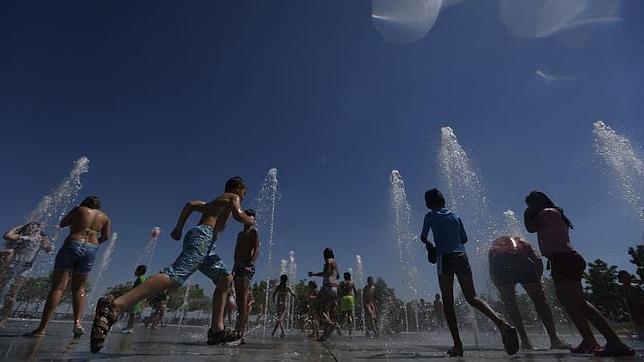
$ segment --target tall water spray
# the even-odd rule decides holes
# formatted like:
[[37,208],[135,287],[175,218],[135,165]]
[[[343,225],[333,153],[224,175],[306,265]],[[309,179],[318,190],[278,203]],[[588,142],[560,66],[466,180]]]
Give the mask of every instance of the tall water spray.
[[411,231],[411,210],[406,193],[403,179],[398,170],[392,170],[390,177],[390,203],[393,225],[393,232],[399,254],[399,261],[401,270],[402,284],[405,288],[407,297],[417,298],[418,294],[418,276],[417,269],[414,265],[415,255],[412,251],[412,244],[415,238]]
[[[58,226],[59,222],[66,213],[82,188],[81,175],[89,171],[89,159],[84,156],[76,160],[70,174],[54,189],[47,195],[43,197],[36,207],[27,218],[27,222],[39,222],[43,225],[45,232],[49,235],[52,242],[55,242],[61,230]],[[34,275],[38,275],[42,272],[51,270],[50,266],[53,261],[53,255],[51,256],[41,256],[39,261],[34,262],[35,266]]]
[[[469,237],[469,244],[475,248],[473,256],[470,260],[475,271],[474,276],[483,276],[487,275],[487,254],[493,233],[493,229],[487,208],[487,198],[484,191],[481,178],[474,170],[467,154],[460,144],[451,127],[441,127],[441,143],[438,158],[442,179],[447,189],[446,196],[448,203],[447,207],[458,212],[462,219]],[[479,278],[478,285],[490,289],[488,277]]]
[[[295,260],[295,254],[293,250],[288,253],[289,255],[287,263],[286,272],[289,278],[289,286],[293,286],[296,284],[297,274],[297,264]],[[288,309],[289,313],[288,322],[288,329],[292,328],[293,322],[293,318],[295,314],[295,301],[289,293],[288,298],[288,304],[289,308]]]
[[150,238],[146,244],[144,248],[139,254],[136,260],[136,266],[143,264],[149,267],[152,260],[157,245],[161,230],[159,226],[155,226],[151,231]]
[[[487,253],[493,236],[492,226],[487,209],[487,201],[480,176],[475,172],[467,154],[460,144],[452,128],[448,127],[441,127],[441,143],[438,156],[438,161],[442,179],[447,191],[448,207],[458,212],[461,216],[469,237],[469,245],[474,246],[474,253],[469,253],[471,265],[474,270],[473,274],[478,288],[483,287],[488,294],[493,291],[489,278]],[[478,326],[472,308],[468,308],[475,338],[475,344],[478,344]]]
[[104,273],[107,269],[110,263],[117,243],[118,238],[118,234],[114,232],[111,237],[105,250],[102,255],[98,268],[96,270],[95,276],[92,284],[93,286],[89,296],[85,299],[89,302],[89,308],[85,309],[90,313],[94,313],[94,306],[96,301],[94,300],[96,292],[98,289],[99,284]]
[[526,237],[523,231],[523,228],[521,227],[514,211],[508,209],[508,210],[504,211],[503,213],[505,224],[505,230],[502,231],[503,234],[514,236],[519,236],[523,238]]
[[[364,281],[365,280],[364,275],[363,263],[361,255],[355,254],[355,275],[354,279],[358,286],[360,286],[357,288],[361,291],[365,284]],[[362,329],[365,330],[365,321],[363,301],[360,297],[360,304],[362,319]]]
[[601,120],[593,124],[594,144],[595,154],[604,161],[615,177],[618,185],[621,189],[622,195],[628,204],[636,211],[641,222],[644,223],[644,202],[643,198],[644,192],[644,163],[641,148],[634,144],[626,137],[619,134]]
[[257,201],[257,219],[258,229],[264,231],[268,231],[268,239],[266,251],[266,260],[267,264],[266,271],[266,287],[264,313],[264,319],[263,338],[265,337],[268,320],[268,311],[269,289],[272,261],[272,249],[274,245],[275,221],[276,208],[280,197],[278,189],[277,168],[271,168],[268,172],[262,184]]

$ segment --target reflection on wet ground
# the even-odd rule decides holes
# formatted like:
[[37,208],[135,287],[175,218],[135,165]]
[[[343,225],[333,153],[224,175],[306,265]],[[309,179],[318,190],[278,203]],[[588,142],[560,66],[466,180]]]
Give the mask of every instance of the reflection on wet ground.
[[[205,345],[206,327],[185,327],[179,328],[171,326],[157,330],[136,329],[134,333],[129,335],[111,333],[107,345],[100,354],[89,353],[89,339],[88,334],[79,339],[71,338],[71,322],[53,322],[46,338],[40,339],[26,339],[20,335],[36,326],[36,322],[19,322],[13,321],[0,331],[0,359],[8,361],[44,360],[80,361],[117,359],[121,361],[183,361],[225,359],[238,361],[303,360],[335,361],[340,360],[428,360],[443,357],[451,341],[447,333],[404,333],[371,341],[360,335],[352,337],[334,335],[327,343],[312,342],[299,332],[290,332],[285,339],[275,338],[261,339],[261,330],[250,334],[245,345],[236,347],[218,347]],[[463,331],[467,359],[489,360],[510,359],[504,352],[496,333],[482,337],[482,348],[472,348],[473,341],[469,333]],[[569,360],[587,360],[589,356],[572,356],[566,351],[535,350],[527,352],[522,350],[515,358],[524,358],[534,361]],[[629,360],[642,360],[644,356],[644,343],[629,339],[628,343],[637,348],[637,356]],[[547,338],[535,334],[532,339],[536,346],[547,346]],[[567,336],[569,341],[575,343],[580,339],[574,336]]]

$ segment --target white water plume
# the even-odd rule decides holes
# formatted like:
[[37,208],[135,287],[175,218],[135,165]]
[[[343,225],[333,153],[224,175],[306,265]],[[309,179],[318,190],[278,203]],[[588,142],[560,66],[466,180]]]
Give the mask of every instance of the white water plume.
[[616,132],[609,126],[602,121],[598,121],[593,124],[594,143],[595,153],[606,165],[614,177],[624,199],[635,211],[638,215],[640,221],[644,223],[644,201],[641,196],[644,194],[644,163],[641,150],[638,146],[632,143],[629,138]]
[[466,152],[461,146],[452,128],[448,127],[441,127],[441,144],[438,156],[439,167],[442,180],[446,187],[447,207],[458,212],[461,217],[468,235],[470,248],[475,248],[474,253],[470,254],[470,259],[474,272],[475,280],[489,292],[492,288],[488,277],[487,252],[493,236],[493,228],[488,211],[487,200],[482,184],[481,178],[474,169]]
[[417,270],[414,265],[415,254],[412,250],[412,244],[415,240],[415,236],[411,231],[411,208],[406,193],[403,179],[398,170],[392,170],[390,177],[390,203],[393,225],[393,232],[399,254],[399,261],[401,270],[402,284],[406,290],[405,296],[409,298],[416,298],[418,294],[418,279]]
[[[258,195],[257,201],[257,216],[256,223],[259,230],[263,232],[268,230],[268,235],[267,248],[262,251],[266,258],[267,267],[266,268],[266,285],[265,300],[269,301],[269,290],[272,262],[272,250],[274,246],[275,222],[275,218],[277,206],[280,196],[278,188],[277,168],[270,168],[263,182]],[[265,303],[264,310],[264,324],[262,336],[265,337],[268,320],[268,303]]]
[[[39,222],[43,225],[43,230],[48,234],[52,242],[56,241],[61,230],[58,226],[59,222],[69,210],[72,204],[77,197],[79,192],[83,186],[81,182],[81,176],[89,171],[89,159],[84,156],[76,160],[70,174],[54,189],[47,195],[43,197],[36,207],[27,218],[27,222]],[[53,261],[53,255],[45,255],[40,253],[36,261],[34,261],[35,266],[34,275],[39,275],[44,272],[49,272]]]

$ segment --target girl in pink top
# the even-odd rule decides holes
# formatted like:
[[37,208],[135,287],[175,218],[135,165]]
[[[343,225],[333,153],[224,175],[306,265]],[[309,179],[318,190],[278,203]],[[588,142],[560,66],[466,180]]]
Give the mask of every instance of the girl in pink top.
[[[527,206],[524,215],[524,220],[527,231],[538,235],[539,247],[542,255],[549,259],[551,273],[559,300],[582,336],[582,341],[579,346],[571,349],[573,354],[588,354],[592,353],[599,356],[634,356],[634,351],[622,342],[596,307],[585,299],[581,280],[586,264],[582,256],[572,248],[569,238],[569,231],[573,226],[569,219],[564,215],[564,210],[556,206],[542,191],[532,191],[525,199]],[[604,347],[600,347],[591,330],[590,324],[596,327],[605,338],[607,342]]]

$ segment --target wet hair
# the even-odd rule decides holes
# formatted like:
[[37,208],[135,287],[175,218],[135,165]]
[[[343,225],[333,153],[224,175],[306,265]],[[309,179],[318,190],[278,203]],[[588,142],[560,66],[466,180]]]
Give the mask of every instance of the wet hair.
[[372,276],[368,276],[367,280],[368,284],[369,282],[373,282],[373,277]]
[[81,202],[80,206],[81,206],[93,209],[100,209],[101,207],[101,202],[99,198],[99,197],[92,195],[87,197]]
[[351,279],[351,274],[349,272],[345,272],[343,275],[345,280],[350,281]]
[[440,294],[435,294],[435,299],[440,300],[441,298]]
[[249,216],[254,217],[256,217],[256,213],[255,210],[249,208],[249,209],[244,210],[244,213]]
[[136,267],[135,274],[136,275],[142,275],[146,273],[147,271],[147,266],[145,265],[139,265]]
[[231,192],[235,190],[236,188],[240,187],[244,189],[246,189],[246,185],[244,180],[239,176],[234,176],[226,181],[225,186],[225,192]]
[[284,274],[283,273],[280,277],[280,285],[282,286],[286,285],[286,284],[288,280],[288,275]]
[[329,247],[328,247],[324,249],[323,254],[324,258],[327,259],[334,259],[334,255],[333,250]]
[[439,209],[445,207],[445,199],[442,193],[436,188],[432,188],[426,192],[424,197],[427,205],[430,209]]
[[559,211],[564,222],[568,227],[570,229],[574,229],[574,227],[570,220],[565,216],[563,208],[556,206],[552,200],[544,193],[540,191],[534,190],[527,195],[525,199],[525,203],[530,207],[534,207],[540,211],[546,208],[553,208]]
[[308,287],[311,288],[317,289],[318,287],[316,282],[314,281],[309,281],[308,283]]

